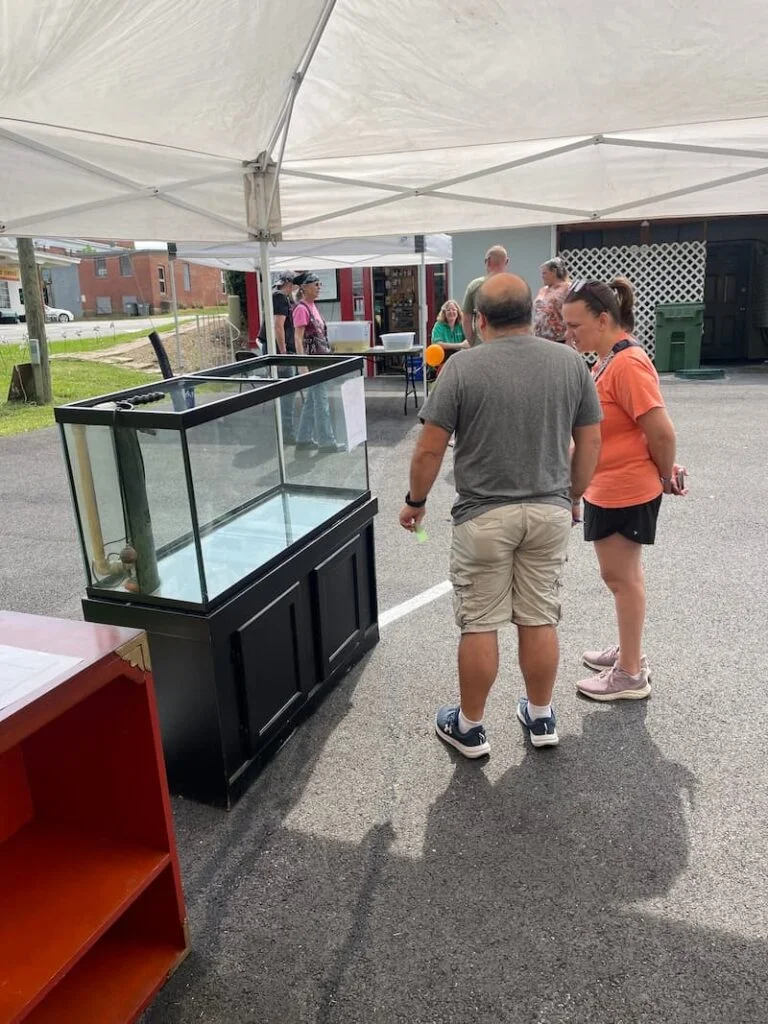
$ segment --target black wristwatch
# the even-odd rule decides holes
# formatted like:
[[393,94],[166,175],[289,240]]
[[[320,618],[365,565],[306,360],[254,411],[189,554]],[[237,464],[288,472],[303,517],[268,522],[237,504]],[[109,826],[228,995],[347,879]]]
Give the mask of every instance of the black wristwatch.
[[406,505],[412,508],[419,509],[425,507],[427,500],[426,498],[420,501],[416,501],[412,499],[409,491],[406,495],[405,500]]

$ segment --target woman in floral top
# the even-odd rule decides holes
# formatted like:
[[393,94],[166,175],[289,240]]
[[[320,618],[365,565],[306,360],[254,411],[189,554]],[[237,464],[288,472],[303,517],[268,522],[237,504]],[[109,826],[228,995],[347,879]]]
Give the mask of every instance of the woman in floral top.
[[557,257],[542,264],[541,271],[544,284],[537,295],[534,304],[534,334],[539,337],[560,343],[566,343],[566,328],[562,314],[563,302],[571,284],[564,261]]

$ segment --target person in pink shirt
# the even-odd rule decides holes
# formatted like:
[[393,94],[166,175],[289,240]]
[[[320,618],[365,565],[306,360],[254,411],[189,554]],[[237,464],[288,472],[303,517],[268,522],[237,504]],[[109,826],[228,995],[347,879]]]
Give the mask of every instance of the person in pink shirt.
[[[314,274],[307,272],[296,276],[295,281],[298,285],[297,302],[293,310],[293,321],[297,354],[304,354],[308,356],[329,355],[331,350],[328,342],[326,324],[316,305],[321,286],[319,278]],[[334,435],[326,384],[318,384],[304,391],[304,403],[296,434],[296,451],[317,449],[321,453],[342,451],[344,446],[338,444]]]

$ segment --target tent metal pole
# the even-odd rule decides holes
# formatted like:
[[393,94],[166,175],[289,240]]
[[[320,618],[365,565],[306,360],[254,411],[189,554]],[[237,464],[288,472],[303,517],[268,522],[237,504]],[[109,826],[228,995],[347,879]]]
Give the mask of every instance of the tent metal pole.
[[553,213],[566,216],[590,217],[593,211],[581,209],[559,207],[547,204],[526,203],[521,201],[467,195],[462,193],[446,193],[429,189],[421,190],[420,194],[438,198],[453,200],[481,205],[489,205],[507,208],[529,210],[546,213]]
[[335,6],[337,0],[327,0],[325,4],[306,49],[293,76],[289,93],[282,105],[265,150],[266,160],[270,159],[282,131],[290,117],[291,111],[296,94],[313,58]]
[[267,344],[267,353],[274,356],[277,352],[274,325],[274,317],[272,313],[270,272],[268,249],[268,243],[263,237],[260,241],[260,270],[262,313],[265,326],[265,333]]
[[[0,138],[4,138],[20,146],[40,153],[111,182],[139,192],[151,190],[156,195],[179,188],[185,188],[240,176],[241,172],[239,166],[226,170],[156,186],[148,186],[96,164],[4,128],[0,126]],[[192,151],[192,155],[213,156],[206,153],[199,154]]]
[[274,179],[270,193],[266,211],[266,222],[269,223],[278,189],[279,181],[290,124],[296,97],[301,84],[302,78],[299,74],[295,75],[283,128],[280,150],[276,164]]
[[429,189],[423,189],[409,193],[391,196],[321,215],[298,222],[294,222],[283,226],[283,232],[292,232],[317,223],[324,223],[331,220],[386,205],[419,195],[448,200],[502,208],[508,208],[560,214],[563,218],[568,217],[586,220],[594,216],[594,210],[563,208],[496,199],[468,196],[459,194],[436,192]]
[[[262,317],[264,321],[268,355],[275,355],[277,351],[276,344],[272,303],[268,245],[266,238],[260,237],[260,270]],[[284,441],[282,426],[281,402],[286,399],[277,399],[273,401],[277,444],[278,465],[281,485],[286,483],[286,471]],[[273,365],[270,369],[270,376],[277,378],[279,369]],[[291,400],[295,400],[295,396],[291,396]]]
[[637,140],[629,138],[617,138],[609,136],[604,136],[602,142],[606,145],[655,150],[735,157],[740,158],[768,160],[768,150],[755,150],[682,143],[647,140]]
[[176,281],[175,275],[176,253],[176,247],[175,243],[168,243],[168,254],[172,312],[174,320],[175,337],[177,364],[176,372],[181,375],[184,371],[184,366],[183,353],[179,330],[178,307]]
[[145,187],[124,176],[101,167],[90,162],[12,131],[0,127],[0,137],[26,148],[45,155],[111,182],[135,190],[141,190]]
[[409,196],[415,196],[446,188],[454,185],[503,172],[595,145],[601,141],[601,136],[591,136],[573,143],[518,158],[462,175],[428,184],[417,189],[385,183],[292,169],[283,171],[285,175],[324,181],[331,183],[346,184],[388,191],[397,191]]
[[67,207],[34,213],[13,221],[5,221],[5,232],[10,233],[26,225],[34,226],[41,218],[55,218],[133,202],[152,200],[166,203],[196,214],[206,220],[228,227],[236,232],[238,238],[248,235],[249,230],[247,224],[234,221],[209,212],[203,208],[164,194],[160,194],[153,188],[143,188],[138,190],[121,195]]
[[427,343],[428,318],[425,240],[423,235],[417,237],[417,242],[420,241],[421,249],[421,257],[418,272],[419,331],[419,340],[422,346],[422,377],[424,402],[428,396],[428,388],[426,354]]
[[638,200],[597,211],[592,215],[592,219],[601,219],[610,215],[628,210],[646,206],[651,203],[660,202],[739,182],[768,174],[768,167],[764,167],[734,175],[694,185],[662,194],[649,196]]

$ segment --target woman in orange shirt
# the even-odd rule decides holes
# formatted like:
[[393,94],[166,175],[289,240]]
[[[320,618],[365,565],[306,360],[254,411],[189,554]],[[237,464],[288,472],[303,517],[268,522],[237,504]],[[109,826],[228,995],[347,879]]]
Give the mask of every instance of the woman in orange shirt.
[[619,643],[602,651],[585,651],[584,663],[599,674],[576,683],[578,692],[599,701],[646,698],[650,693],[650,670],[641,650],[646,604],[641,545],[653,544],[662,493],[684,494],[683,471],[675,462],[676,434],[665,408],[656,370],[642,346],[632,338],[634,294],[630,283],[619,277],[609,285],[598,281],[577,281],[564,299],[563,314],[568,332],[580,353],[596,352],[599,358],[593,374],[603,413],[601,428],[602,447],[598,465],[585,495],[584,520],[585,540],[594,542],[602,578],[615,598]]

